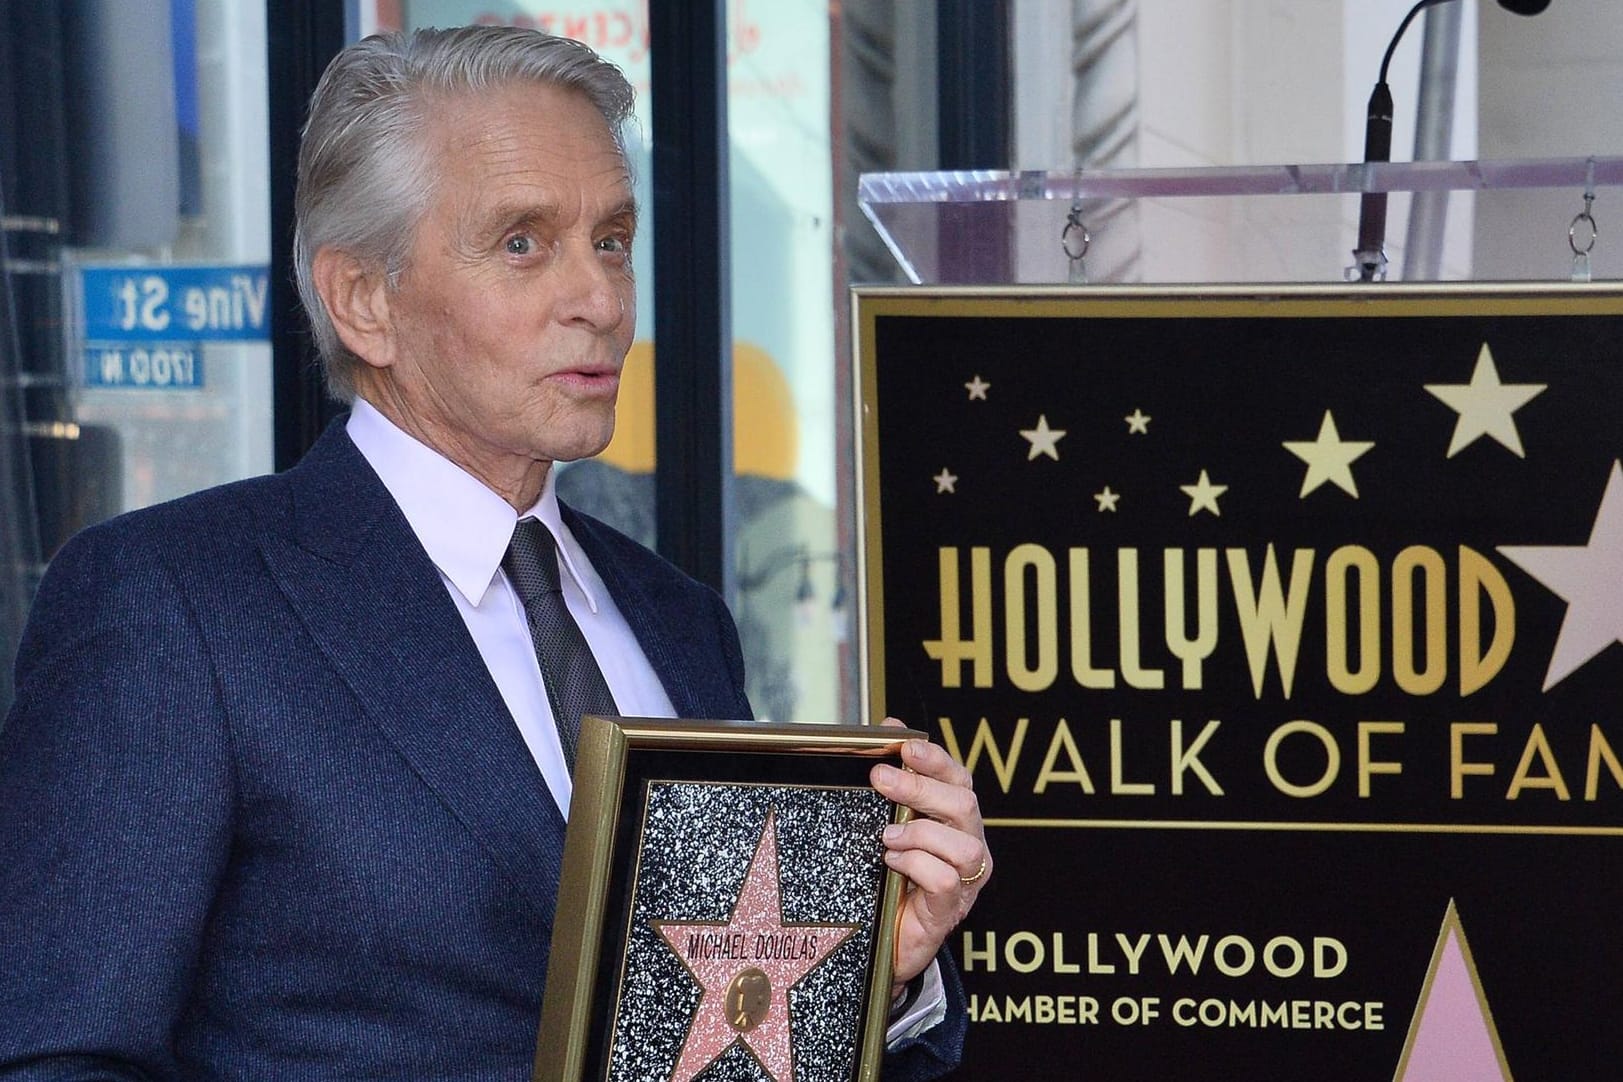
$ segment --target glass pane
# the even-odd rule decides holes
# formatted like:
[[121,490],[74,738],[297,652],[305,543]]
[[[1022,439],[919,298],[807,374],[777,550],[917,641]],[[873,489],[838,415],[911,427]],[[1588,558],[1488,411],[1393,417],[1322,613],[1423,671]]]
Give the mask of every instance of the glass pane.
[[853,681],[844,676],[853,574],[848,534],[842,529],[840,463],[849,464],[846,370],[837,363],[836,311],[844,306],[835,276],[834,168],[830,132],[831,85],[830,8],[818,0],[787,0],[775,4],[729,4],[728,48],[735,457],[737,596],[735,611],[745,645],[750,697],[759,715],[780,720],[854,721]]
[[[146,5],[9,5],[0,39],[7,54],[0,68],[0,187],[8,259],[3,272],[14,332],[0,346],[0,394],[21,428],[0,464],[6,509],[20,516],[0,539],[0,556],[14,572],[4,581],[8,614],[25,604],[43,564],[74,531],[111,515],[271,468],[266,69],[264,8],[216,0],[174,0]],[[15,643],[7,636],[6,668]]]

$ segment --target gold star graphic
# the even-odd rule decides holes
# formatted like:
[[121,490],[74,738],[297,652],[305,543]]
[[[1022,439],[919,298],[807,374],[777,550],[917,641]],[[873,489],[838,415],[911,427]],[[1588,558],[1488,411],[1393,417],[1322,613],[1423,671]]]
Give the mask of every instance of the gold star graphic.
[[1318,435],[1314,441],[1284,441],[1283,447],[1308,464],[1299,498],[1304,498],[1328,480],[1355,498],[1359,497],[1350,464],[1376,446],[1372,441],[1345,441],[1340,438],[1331,411],[1326,410]]
[[1020,435],[1031,443],[1027,461],[1033,460],[1040,455],[1045,455],[1057,461],[1059,457],[1057,450],[1057,442],[1066,435],[1066,430],[1049,428],[1045,415],[1040,415],[1036,427],[1032,429],[1020,430]]
[[987,392],[992,384],[982,380],[978,372],[971,381],[964,384],[968,391],[968,400],[987,400]]
[[1153,419],[1148,415],[1143,414],[1142,410],[1135,408],[1134,412],[1124,418],[1128,426],[1128,434],[1147,434],[1149,422]]
[[937,486],[937,494],[955,494],[955,485],[959,478],[951,472],[944,466],[940,473],[932,477]]
[[1101,491],[1093,495],[1098,504],[1098,511],[1103,512],[1116,512],[1120,494],[1112,491],[1107,484]]
[[1190,497],[1191,505],[1188,513],[1191,517],[1201,510],[1206,510],[1219,517],[1221,512],[1216,499],[1227,491],[1229,486],[1225,485],[1215,485],[1210,481],[1207,470],[1202,469],[1197,482],[1192,485],[1179,486],[1181,491]]
[[1546,384],[1502,384],[1489,346],[1485,342],[1481,347],[1470,382],[1464,385],[1427,384],[1423,388],[1459,414],[1446,457],[1450,458],[1484,435],[1489,436],[1516,455],[1526,458],[1513,417],[1516,410],[1548,388]]

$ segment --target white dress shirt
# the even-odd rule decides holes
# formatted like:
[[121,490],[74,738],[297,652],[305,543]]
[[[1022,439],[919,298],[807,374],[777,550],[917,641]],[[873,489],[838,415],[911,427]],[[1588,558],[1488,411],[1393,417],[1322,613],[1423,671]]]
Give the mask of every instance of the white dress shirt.
[[568,815],[572,788],[523,605],[499,567],[519,518],[535,517],[553,534],[559,548],[563,597],[598,662],[622,716],[674,717],[673,705],[624,618],[581,547],[561,521],[555,489],[556,470],[549,470],[541,496],[533,507],[520,514],[478,479],[398,428],[368,402],[357,399],[346,426],[351,439],[382,480],[435,565],[565,819]]

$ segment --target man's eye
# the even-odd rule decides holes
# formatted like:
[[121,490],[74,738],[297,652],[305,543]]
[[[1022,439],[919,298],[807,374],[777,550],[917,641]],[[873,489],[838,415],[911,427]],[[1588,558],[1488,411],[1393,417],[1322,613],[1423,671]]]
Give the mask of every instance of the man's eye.
[[522,256],[532,254],[536,248],[533,238],[523,234],[519,234],[508,237],[504,243],[505,251],[511,255]]
[[612,235],[601,238],[597,243],[598,250],[602,252],[621,254],[628,253],[631,245],[626,237]]

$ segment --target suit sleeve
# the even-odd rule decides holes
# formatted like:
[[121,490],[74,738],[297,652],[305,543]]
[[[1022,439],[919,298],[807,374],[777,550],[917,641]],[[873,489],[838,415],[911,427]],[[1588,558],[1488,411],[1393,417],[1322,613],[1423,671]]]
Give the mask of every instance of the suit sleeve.
[[178,1074],[171,1034],[188,1002],[208,913],[229,849],[233,793],[229,742],[210,660],[195,621],[161,562],[164,553],[126,530],[99,528],[71,542],[54,561],[41,586],[17,659],[17,698],[0,736],[0,1047],[0,1079],[153,1078]]
[[887,1047],[882,1072],[885,1082],[926,1082],[946,1075],[959,1065],[967,1024],[966,998],[958,972],[949,951],[944,946],[937,955],[946,1000],[946,1016],[936,1025]]
[[754,715],[746,694],[746,675],[741,643],[736,623],[721,596],[708,590],[722,654],[725,659],[730,682],[737,700],[729,716],[750,720]]

